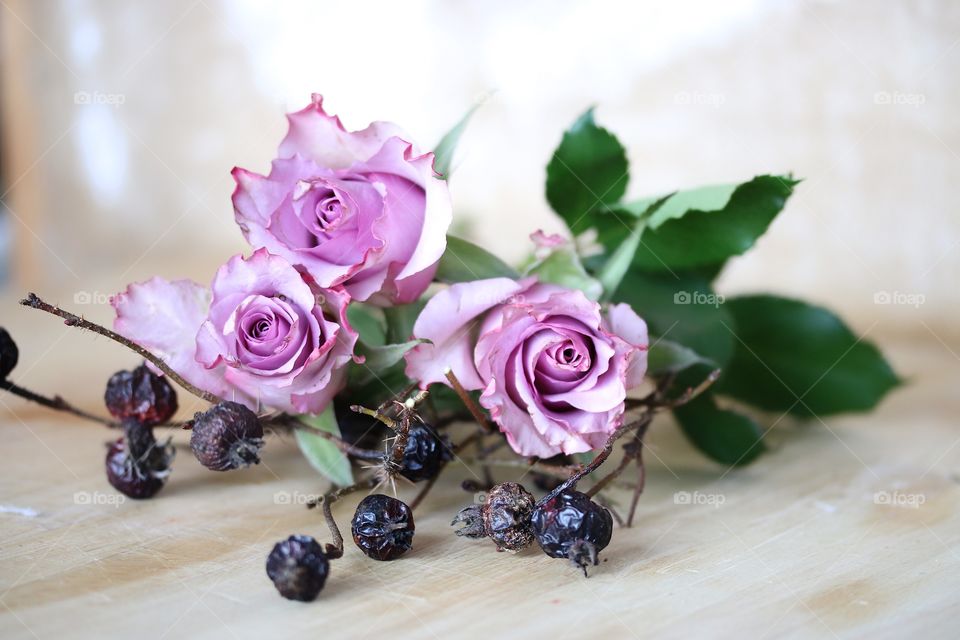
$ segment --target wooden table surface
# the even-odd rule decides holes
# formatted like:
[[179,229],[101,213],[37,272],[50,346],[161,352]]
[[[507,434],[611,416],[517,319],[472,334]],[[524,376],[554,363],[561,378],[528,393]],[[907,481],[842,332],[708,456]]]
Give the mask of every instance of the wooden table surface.
[[[586,580],[568,565],[532,550],[516,555],[495,552],[491,544],[455,538],[448,523],[457,509],[472,499],[457,486],[473,472],[459,465],[451,466],[419,513],[413,552],[398,562],[376,563],[349,545],[317,602],[304,604],[281,600],[264,574],[264,559],[274,542],[294,532],[328,539],[321,516],[296,504],[324,487],[288,439],[270,439],[262,466],[240,473],[207,473],[182,449],[171,481],[155,501],[120,501],[104,479],[102,458],[108,433],[102,428],[51,413],[8,396],[0,397],[3,458],[0,472],[0,637],[7,638],[238,638],[349,637],[386,638],[509,637],[562,639],[584,637],[901,637],[920,632],[925,637],[957,637],[960,626],[960,446],[958,377],[960,341],[921,328],[915,333],[873,332],[910,385],[896,392],[872,415],[831,418],[805,425],[781,423],[769,438],[775,449],[750,467],[727,472],[694,453],[668,418],[656,423],[649,436],[648,481],[635,528],[617,530],[600,566]],[[21,336],[22,362],[15,380],[84,400],[95,409],[108,371],[136,361],[105,343],[19,311],[4,314],[3,322]],[[348,523],[356,498],[335,507],[341,523]]]

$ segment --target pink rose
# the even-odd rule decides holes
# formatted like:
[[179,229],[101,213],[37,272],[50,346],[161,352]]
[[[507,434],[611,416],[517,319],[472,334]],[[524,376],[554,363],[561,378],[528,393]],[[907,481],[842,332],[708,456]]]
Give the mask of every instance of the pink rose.
[[112,300],[117,315],[114,322],[115,331],[157,354],[189,382],[224,399],[238,401],[257,411],[262,407],[291,412],[320,413],[345,384],[346,364],[350,361],[357,335],[346,320],[346,308],[349,298],[343,291],[319,289],[284,259],[261,249],[246,259],[236,255],[219,269],[212,284],[212,293],[190,280],[172,282],[157,278],[131,286]]
[[641,383],[646,370],[648,339],[646,325],[627,304],[613,305],[603,314],[599,305],[587,299],[582,292],[527,279],[517,282],[503,277],[454,285],[431,298],[416,322],[413,336],[432,342],[419,345],[407,355],[407,375],[424,385],[446,381],[444,373],[448,366],[468,390],[483,389],[479,402],[488,409],[513,449],[520,455],[545,458],[561,453],[575,453],[598,449],[622,422],[626,392]]
[[402,131],[390,122],[374,122],[362,131],[346,132],[338,118],[324,113],[321,96],[314,94],[312,103],[303,110],[288,115],[289,128],[267,177],[236,168],[232,172],[237,185],[233,198],[236,221],[253,247],[263,247],[306,269],[322,288],[343,285],[352,298],[384,305],[410,302],[418,298],[431,282],[446,245],[446,234],[453,215],[447,185],[433,170],[433,153],[420,154]]

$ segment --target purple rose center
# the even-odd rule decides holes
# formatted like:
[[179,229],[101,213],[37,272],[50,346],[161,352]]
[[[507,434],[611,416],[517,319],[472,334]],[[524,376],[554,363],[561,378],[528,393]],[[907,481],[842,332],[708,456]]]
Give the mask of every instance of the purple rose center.
[[311,351],[314,342],[318,342],[318,336],[313,336],[307,318],[300,318],[300,313],[283,296],[273,297],[250,295],[238,306],[234,314],[236,360],[244,367],[270,372],[283,373],[292,366],[299,366]]

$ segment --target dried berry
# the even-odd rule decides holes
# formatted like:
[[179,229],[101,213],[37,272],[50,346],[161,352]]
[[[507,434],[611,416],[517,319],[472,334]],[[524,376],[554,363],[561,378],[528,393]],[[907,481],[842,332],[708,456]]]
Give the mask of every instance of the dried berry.
[[569,559],[575,565],[582,568],[585,576],[588,564],[597,565],[599,552],[609,544],[612,535],[613,521],[610,511],[593,501],[586,494],[572,490],[563,493],[540,505],[534,511],[531,520],[533,531],[543,551],[552,557]]
[[380,494],[366,496],[359,504],[352,521],[352,534],[355,544],[370,558],[386,561],[398,558],[411,549],[415,528],[413,515],[408,505],[398,499]]
[[518,551],[530,545],[534,537],[531,527],[530,521],[535,505],[535,499],[522,485],[512,482],[505,482],[496,485],[486,494],[482,505],[475,505],[462,509],[454,520],[452,524],[464,523],[464,526],[456,531],[456,535],[472,538],[489,537],[496,543],[498,550]]
[[163,487],[170,472],[170,466],[173,456],[173,449],[167,444],[162,445],[155,441],[149,428],[137,425],[126,428],[127,436],[117,440],[109,446],[105,462],[107,478],[111,485],[126,496],[135,499],[144,499],[152,497]]
[[155,425],[168,421],[174,414],[178,407],[176,392],[165,378],[154,373],[144,364],[131,371],[119,371],[109,379],[105,394],[105,403],[110,413],[116,418],[121,420],[132,418],[145,425]]
[[320,545],[313,537],[302,535],[292,535],[286,540],[278,542],[273,548],[267,559],[266,572],[278,591],[284,598],[306,602],[314,600],[323,588],[329,572],[329,561]]
[[449,442],[437,434],[432,427],[423,423],[415,423],[410,426],[402,461],[401,475],[414,482],[431,479],[437,475],[444,464],[451,459],[451,450]]
[[17,346],[8,332],[4,329],[0,327],[0,380],[6,380],[9,375],[16,366],[19,358],[19,351]]
[[234,402],[224,401],[213,406],[205,412],[195,414],[192,424],[190,443],[191,448],[198,461],[210,470],[225,471],[260,463],[259,452],[263,444],[263,427],[256,414],[245,406]]

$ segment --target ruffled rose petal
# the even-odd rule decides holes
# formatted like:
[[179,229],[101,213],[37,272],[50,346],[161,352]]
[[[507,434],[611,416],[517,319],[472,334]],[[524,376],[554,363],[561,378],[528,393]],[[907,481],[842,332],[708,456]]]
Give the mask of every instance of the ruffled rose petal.
[[415,323],[413,334],[415,338],[430,341],[414,348],[406,354],[406,373],[411,379],[418,380],[423,388],[434,382],[446,382],[445,371],[449,367],[467,390],[483,389],[484,383],[478,374],[473,361],[473,335],[479,327],[479,318],[487,311],[515,295],[521,294],[534,283],[534,278],[518,282],[503,277],[456,284],[436,294],[427,304]]
[[627,390],[637,387],[642,384],[647,368],[649,341],[647,326],[644,320],[637,315],[630,305],[622,303],[610,306],[607,310],[605,326],[610,333],[620,338],[633,347],[628,357],[628,364],[625,383]]
[[132,284],[123,292],[113,297],[111,303],[116,313],[113,325],[116,332],[158,356],[186,380],[199,388],[222,397],[228,388],[221,372],[208,370],[194,358],[196,335],[206,316],[210,303],[210,293],[200,285],[188,280],[170,281],[157,277],[142,283]]

